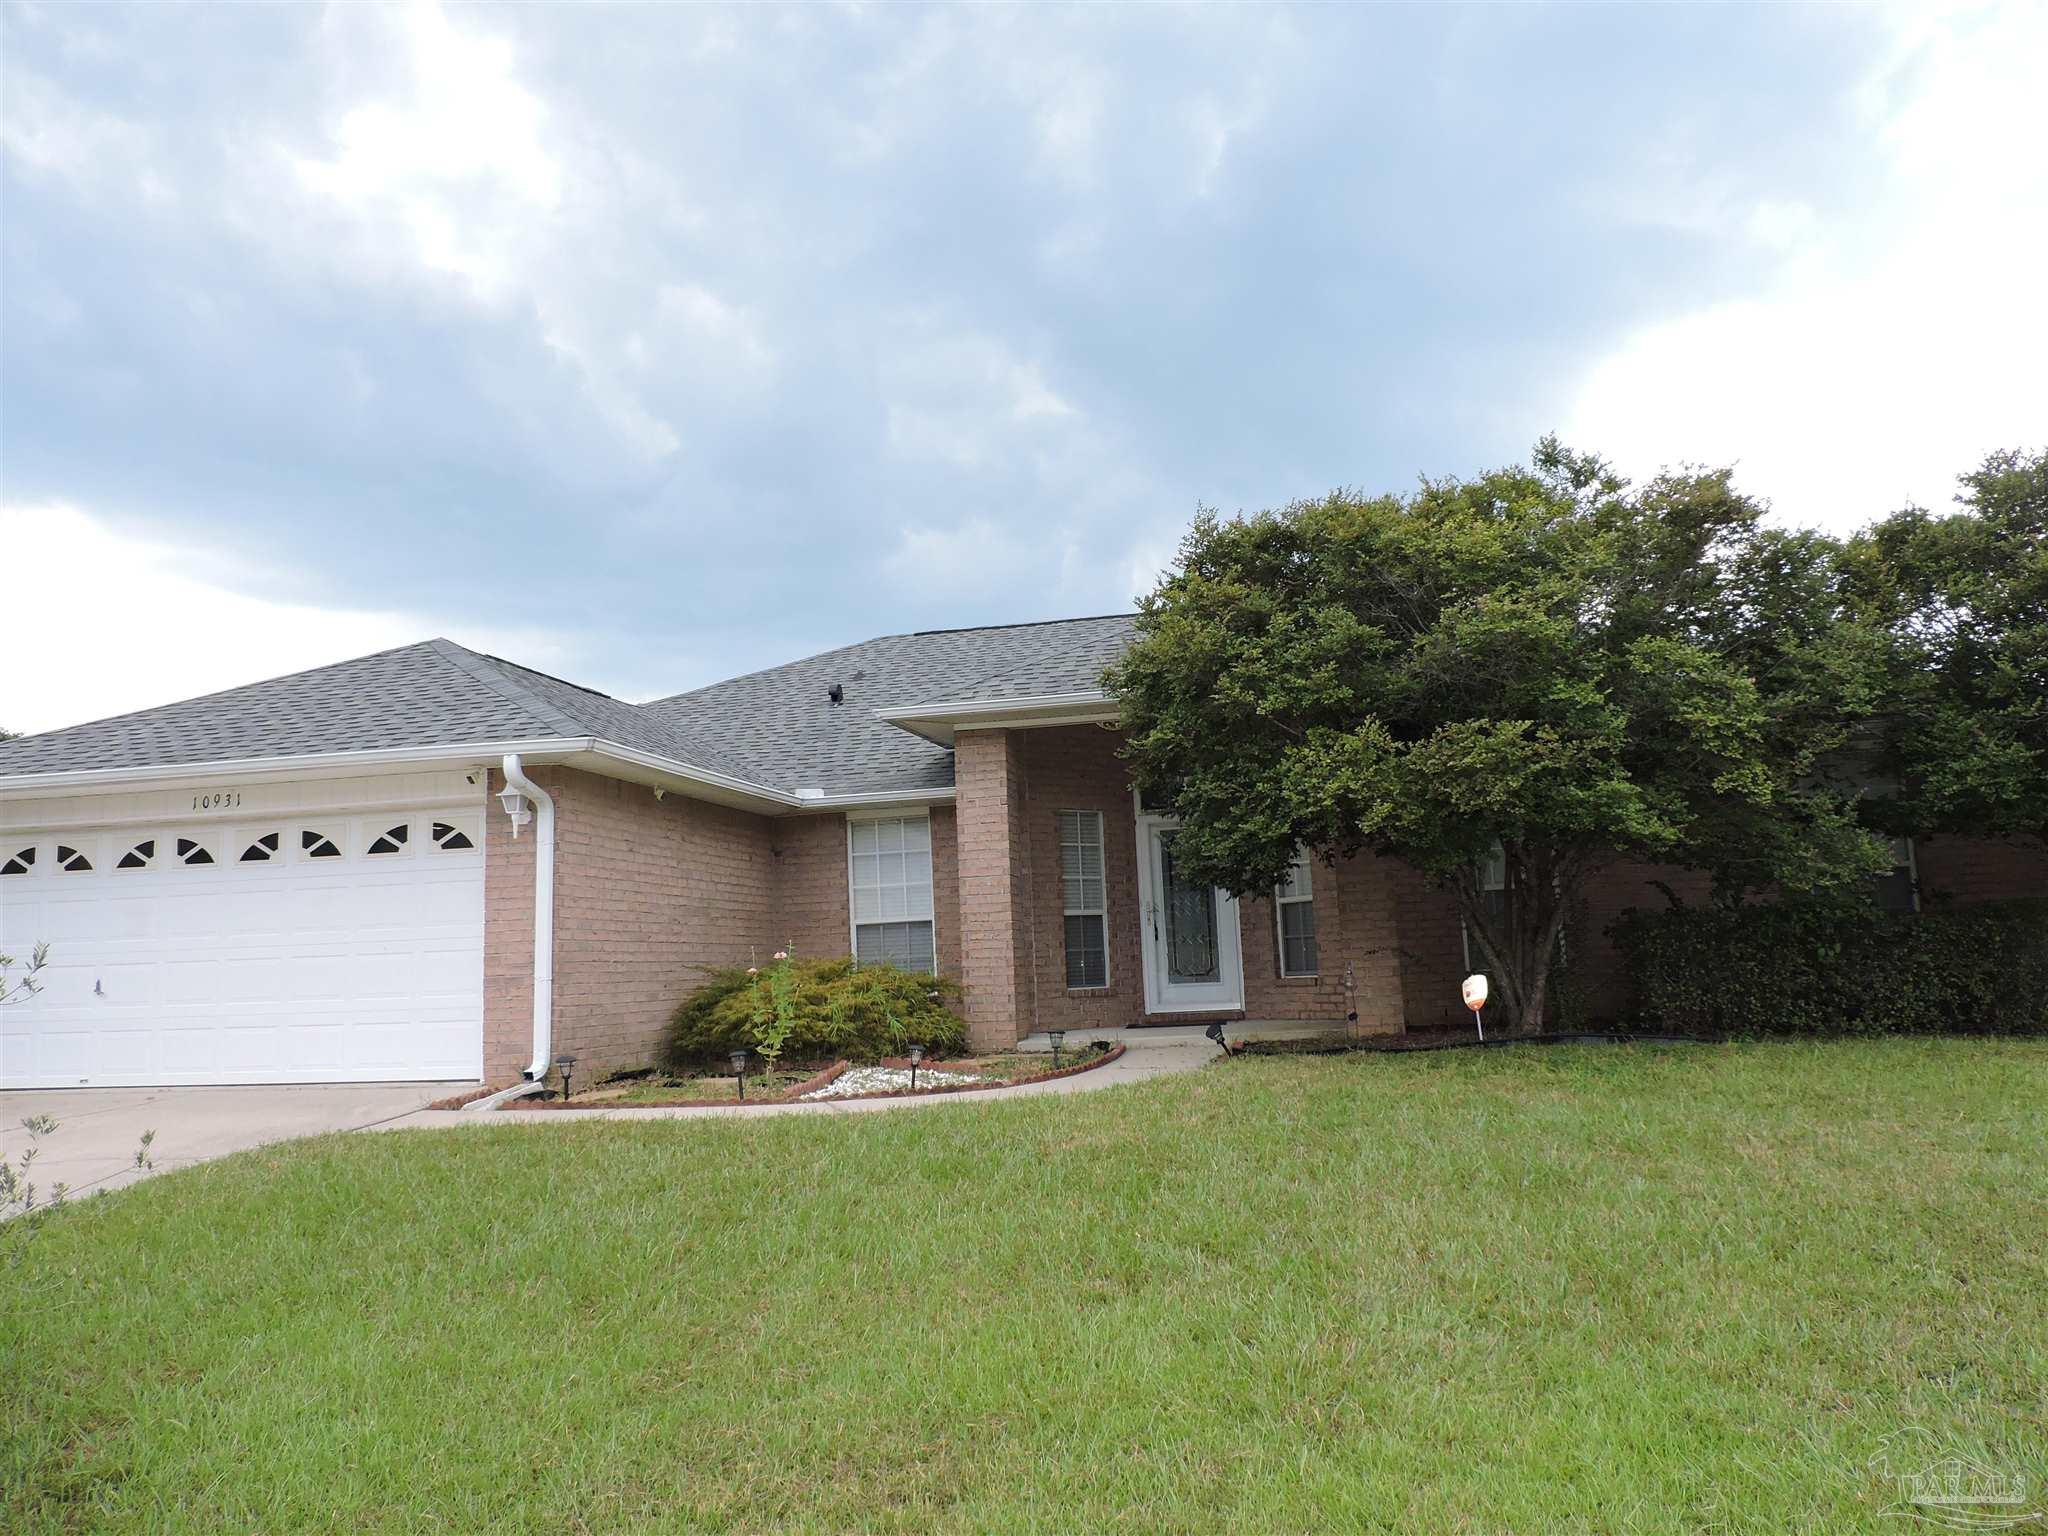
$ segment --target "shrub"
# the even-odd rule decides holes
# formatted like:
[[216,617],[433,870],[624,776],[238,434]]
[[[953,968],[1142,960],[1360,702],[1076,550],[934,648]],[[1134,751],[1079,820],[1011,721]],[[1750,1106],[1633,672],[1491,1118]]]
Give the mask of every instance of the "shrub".
[[[797,1059],[844,1058],[871,1062],[920,1041],[938,1055],[965,1048],[965,1026],[952,1007],[962,996],[957,982],[880,963],[857,967],[851,958],[787,961],[791,1026],[781,1051]],[[708,970],[706,981],[676,1009],[662,1043],[661,1064],[673,1068],[691,1066],[756,1043],[757,1018],[767,999],[770,977],[731,967]]]
[[1640,1023],[1687,1032],[1736,1036],[1784,1033],[2048,1033],[2048,900],[2028,899],[1909,914],[1882,914],[1866,904],[1806,899],[1731,908],[1687,908],[1626,914],[1610,931],[1625,959]]

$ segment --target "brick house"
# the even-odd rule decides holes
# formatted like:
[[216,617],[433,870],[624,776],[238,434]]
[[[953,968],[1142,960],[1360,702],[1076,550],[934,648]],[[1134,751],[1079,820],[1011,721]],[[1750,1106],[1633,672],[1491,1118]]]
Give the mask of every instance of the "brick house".
[[[1384,859],[1302,860],[1285,887],[1244,901],[1176,879],[1170,819],[1136,801],[1120,757],[1115,706],[1097,680],[1132,634],[1128,615],[880,638],[637,707],[439,639],[223,693],[0,744],[0,953],[52,944],[41,994],[0,1014],[0,1087],[428,1079],[507,1082],[567,1051],[582,1075],[642,1062],[700,967],[757,960],[780,948],[928,965],[963,982],[972,1041],[993,1048],[1050,1027],[1084,1032],[1180,1021],[1315,1021],[1385,1032],[1452,1019],[1469,958],[1454,903],[1419,872]],[[1939,890],[1966,902],[2040,891],[2048,866],[2039,848],[1943,838],[1901,848],[1893,900]],[[1591,891],[1574,973],[1594,1014],[1622,1007],[1618,965],[1600,930],[1628,905],[1662,902],[1652,881],[1698,889],[1686,872],[1625,865],[1606,870]]]

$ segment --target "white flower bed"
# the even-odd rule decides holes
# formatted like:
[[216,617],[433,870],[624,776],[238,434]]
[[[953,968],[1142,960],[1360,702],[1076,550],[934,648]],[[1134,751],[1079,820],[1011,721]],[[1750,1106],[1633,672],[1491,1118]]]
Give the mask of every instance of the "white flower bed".
[[[902,1092],[911,1088],[911,1071],[906,1068],[878,1067],[853,1067],[825,1086],[802,1095],[803,1101],[850,1097],[867,1094]],[[991,1080],[974,1074],[942,1071],[920,1067],[916,1075],[918,1089],[987,1082]]]

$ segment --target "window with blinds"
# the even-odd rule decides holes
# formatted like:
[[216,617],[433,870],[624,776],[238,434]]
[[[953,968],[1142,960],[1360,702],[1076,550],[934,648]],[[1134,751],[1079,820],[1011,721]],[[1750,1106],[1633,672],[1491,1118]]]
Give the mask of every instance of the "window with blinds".
[[1277,941],[1280,975],[1288,977],[1317,975],[1319,967],[1310,857],[1305,850],[1298,854],[1285,879],[1275,890]]
[[1058,817],[1064,909],[1066,984],[1069,989],[1101,988],[1108,985],[1106,930],[1106,882],[1104,856],[1104,819],[1099,811],[1060,811]]

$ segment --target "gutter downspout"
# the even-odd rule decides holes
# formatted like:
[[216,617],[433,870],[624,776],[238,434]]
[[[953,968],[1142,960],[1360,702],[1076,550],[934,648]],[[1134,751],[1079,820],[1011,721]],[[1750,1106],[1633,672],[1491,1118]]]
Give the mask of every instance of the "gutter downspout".
[[518,753],[507,753],[501,765],[508,790],[502,796],[514,818],[513,835],[517,837],[524,807],[514,808],[514,795],[522,796],[537,806],[533,940],[533,1057],[524,1077],[535,1084],[545,1077],[551,1064],[552,1034],[552,975],[554,915],[555,806],[551,796],[526,776]]

